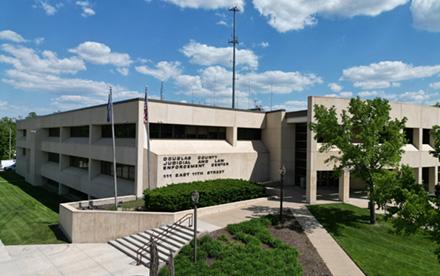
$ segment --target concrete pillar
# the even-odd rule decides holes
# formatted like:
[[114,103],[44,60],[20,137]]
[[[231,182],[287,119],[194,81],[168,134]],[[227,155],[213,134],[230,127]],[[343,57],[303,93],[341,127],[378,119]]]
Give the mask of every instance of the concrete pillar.
[[307,203],[312,204],[316,203],[317,195],[317,171],[307,171],[306,190],[306,199]]
[[429,168],[429,180],[428,191],[431,193],[435,192],[435,186],[438,182],[438,167],[436,166],[434,167]]
[[343,202],[348,202],[348,201],[350,197],[350,173],[348,169],[345,169],[341,171],[341,174],[339,178],[339,199]]
[[226,128],[226,139],[228,143],[235,147],[237,143],[237,127],[233,126],[235,127],[230,127]]
[[422,167],[417,167],[412,169],[414,174],[415,179],[416,177],[416,181],[418,184],[422,184],[423,183],[422,172]]
[[69,187],[66,186],[60,183],[58,183],[58,195],[65,195],[69,193]]
[[423,129],[421,128],[414,128],[413,131],[413,138],[415,147],[420,150],[422,149],[423,135]]

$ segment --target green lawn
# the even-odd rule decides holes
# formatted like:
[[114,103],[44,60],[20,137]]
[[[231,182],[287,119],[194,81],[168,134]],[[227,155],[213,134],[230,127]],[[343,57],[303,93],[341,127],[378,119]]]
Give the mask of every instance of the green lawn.
[[6,245],[29,244],[37,244],[60,243],[65,242],[65,238],[62,234],[58,227],[58,203],[65,201],[65,199],[38,187],[34,187],[29,184],[25,183],[24,179],[12,172],[0,172],[0,239]]
[[[277,220],[272,217],[264,218],[255,219],[237,224],[228,225],[226,233],[216,237],[212,237],[207,235],[198,240],[197,253],[197,262],[195,265],[192,260],[193,243],[184,247],[175,258],[175,276],[183,275],[185,276],[198,275],[222,276],[228,275],[279,276],[289,275],[291,276],[302,275],[302,269],[298,259],[298,253],[295,249],[274,238],[271,234],[268,228],[272,222],[269,218],[274,222]],[[166,267],[161,270],[160,276],[168,275],[168,271]]]
[[346,204],[330,204],[328,205],[316,205],[308,207],[311,212],[366,274],[371,275],[440,275],[440,265],[434,253],[435,245],[427,236],[422,233],[406,236],[396,234],[393,227],[390,222],[385,222],[382,216],[378,216],[378,221],[377,225],[371,225],[368,223],[370,211]]

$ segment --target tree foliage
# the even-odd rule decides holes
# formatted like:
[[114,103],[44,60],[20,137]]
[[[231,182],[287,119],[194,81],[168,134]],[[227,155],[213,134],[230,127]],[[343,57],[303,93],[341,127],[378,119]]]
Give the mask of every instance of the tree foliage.
[[362,100],[358,98],[351,99],[347,110],[343,110],[339,118],[335,107],[328,108],[322,105],[314,105],[314,116],[315,122],[311,124],[311,128],[315,135],[315,139],[323,141],[320,152],[325,152],[335,147],[338,149],[338,153],[331,156],[326,162],[333,162],[336,169],[341,170],[346,168],[365,181],[367,185],[370,203],[370,219],[371,223],[375,223],[375,207],[374,198],[376,190],[375,179],[377,175],[382,173],[388,168],[397,167],[401,159],[403,145],[406,144],[405,137],[403,131],[406,122],[406,118],[400,119],[390,119],[390,112],[391,108],[388,101],[384,99],[378,98],[371,100]]
[[[13,119],[6,117],[0,119],[0,160],[1,160],[9,159],[10,155],[12,158],[15,154],[15,147],[16,127],[15,122]],[[10,132],[11,134],[11,153],[9,149],[10,136]]]

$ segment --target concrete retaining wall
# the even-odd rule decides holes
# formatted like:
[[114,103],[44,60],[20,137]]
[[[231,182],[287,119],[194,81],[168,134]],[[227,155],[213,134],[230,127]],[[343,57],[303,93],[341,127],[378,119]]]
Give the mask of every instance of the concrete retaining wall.
[[[156,228],[162,225],[171,224],[178,220],[185,215],[194,211],[192,210],[187,210],[176,212],[151,212],[129,211],[84,210],[78,209],[79,205],[88,206],[88,201],[75,202],[60,204],[59,211],[59,217],[60,227],[70,242],[75,243],[100,243],[115,239],[150,229]],[[256,204],[262,201],[266,201],[267,197],[242,201],[213,206],[200,208],[198,210],[198,215],[201,216]],[[93,204],[96,206],[113,203],[113,198],[93,200]],[[123,197],[119,197],[118,200],[123,202],[135,200],[136,196],[127,196]]]

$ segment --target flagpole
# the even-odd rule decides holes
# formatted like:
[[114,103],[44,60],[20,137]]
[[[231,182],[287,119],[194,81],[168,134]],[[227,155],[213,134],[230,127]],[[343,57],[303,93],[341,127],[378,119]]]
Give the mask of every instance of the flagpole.
[[113,157],[113,166],[114,186],[114,191],[115,199],[114,197],[115,208],[117,211],[117,196],[118,198],[117,189],[117,180],[116,161],[116,155],[115,138],[114,119],[113,105],[112,94],[112,88],[110,85],[110,97],[111,119],[112,137]]
[[147,161],[148,165],[147,170],[148,189],[151,189],[151,154],[149,128],[149,120],[148,115],[149,117],[148,110],[148,88],[146,85],[145,90],[145,97],[144,116],[144,123],[146,123],[146,127],[147,147],[148,148],[147,155]]

